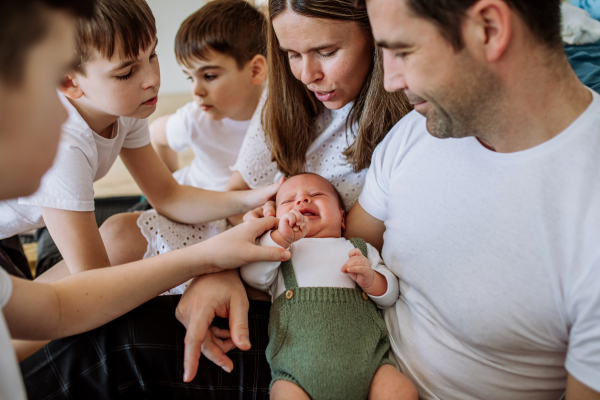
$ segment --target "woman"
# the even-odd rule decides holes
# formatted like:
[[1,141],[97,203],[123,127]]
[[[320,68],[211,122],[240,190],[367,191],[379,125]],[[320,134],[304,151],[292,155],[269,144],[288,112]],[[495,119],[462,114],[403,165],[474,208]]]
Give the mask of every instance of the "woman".
[[[231,189],[256,187],[275,181],[279,176],[305,171],[316,172],[331,180],[342,195],[345,208],[349,209],[356,200],[364,182],[372,151],[394,124],[411,109],[402,93],[385,93],[383,86],[383,70],[381,53],[374,45],[366,11],[353,8],[352,0],[298,1],[272,0],[269,5],[270,16],[268,58],[270,72],[267,98],[254,116],[230,184]],[[196,396],[204,398],[268,398],[270,371],[263,352],[268,341],[267,330],[270,302],[250,301],[236,270],[196,278],[178,303],[179,296],[167,296],[160,299],[160,307],[131,315],[127,321],[117,321],[89,334],[94,342],[104,346],[110,346],[108,337],[125,336],[120,342],[128,342],[131,329],[145,332],[143,341],[137,336],[129,341],[137,344],[139,361],[128,359],[128,368],[143,369],[142,377],[131,379],[130,386],[160,387],[166,392],[175,388],[181,396]],[[170,313],[176,305],[176,318],[187,328],[186,343],[197,361],[201,351],[205,356],[191,368],[184,381],[190,381],[196,375],[192,386],[183,385],[175,372],[183,330]],[[26,386],[34,387],[39,380],[58,381],[51,368],[36,368],[44,359],[39,352],[22,364],[25,371],[32,371],[25,379]],[[52,360],[65,369],[75,370],[79,360],[72,360],[71,351],[64,351]],[[188,226],[163,220],[155,225],[159,230],[170,227],[182,234]],[[219,320],[216,327],[208,329],[215,316],[229,317],[229,322]],[[153,244],[158,248],[165,244],[178,247],[173,234],[171,243]],[[78,377],[84,386],[88,377]],[[160,216],[150,213],[154,220],[161,220]],[[185,234],[185,247],[191,243]],[[124,237],[122,229],[117,237]],[[54,346],[64,345],[62,340]]]
[[[315,172],[330,180],[341,194],[347,212],[355,202],[362,188],[373,150],[395,123],[411,109],[403,93],[387,93],[383,86],[383,68],[381,51],[375,47],[366,10],[357,10],[348,0],[332,0],[325,2],[314,2],[273,0],[269,5],[268,61],[269,69],[268,95],[262,99],[253,117],[228,186],[229,190],[241,190],[261,187],[276,181],[282,176],[290,176],[302,172]],[[226,225],[225,221],[199,225],[179,224],[159,215],[153,210],[139,216],[131,216],[129,221],[111,220],[102,228],[111,261],[118,263],[139,259],[144,253],[149,256],[185,247],[223,231]],[[127,236],[137,237],[134,241],[123,242],[124,224],[129,228]],[[240,217],[229,219],[234,225],[242,221]],[[145,239],[139,238],[138,225]],[[137,219],[137,226],[132,227],[132,219]]]

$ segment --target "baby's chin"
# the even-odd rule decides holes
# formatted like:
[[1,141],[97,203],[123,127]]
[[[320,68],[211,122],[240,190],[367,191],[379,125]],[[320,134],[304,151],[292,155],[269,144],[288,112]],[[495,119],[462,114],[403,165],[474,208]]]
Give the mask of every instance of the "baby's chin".
[[338,238],[342,237],[342,233],[341,228],[339,231],[325,230],[321,230],[315,233],[311,234],[310,229],[309,231],[305,238]]

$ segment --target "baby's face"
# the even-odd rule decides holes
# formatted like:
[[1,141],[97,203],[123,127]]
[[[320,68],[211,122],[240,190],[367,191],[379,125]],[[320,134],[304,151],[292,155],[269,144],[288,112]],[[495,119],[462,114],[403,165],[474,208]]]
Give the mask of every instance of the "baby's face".
[[292,210],[297,210],[308,219],[309,231],[306,237],[313,237],[322,238],[329,237],[340,238],[345,227],[345,213],[339,202],[337,193],[327,180],[317,175],[305,174],[292,177],[284,182],[277,193],[276,200],[277,209],[275,214],[279,219],[286,213]]

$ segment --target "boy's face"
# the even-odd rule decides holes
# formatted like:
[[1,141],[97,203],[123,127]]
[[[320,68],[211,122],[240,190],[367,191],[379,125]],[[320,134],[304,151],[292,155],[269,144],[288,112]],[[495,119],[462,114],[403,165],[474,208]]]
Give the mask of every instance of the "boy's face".
[[60,101],[56,89],[58,84],[73,65],[74,57],[74,17],[64,12],[47,9],[47,32],[44,38],[34,45],[27,53],[22,73],[22,81],[15,86],[7,86],[0,81],[0,199],[29,195],[39,187],[41,177],[52,165],[57,150],[62,125],[67,118],[67,113]]
[[188,61],[189,67],[182,66],[183,71],[191,82],[191,91],[196,102],[209,117],[214,120],[220,120],[224,118],[228,118],[241,121],[250,119],[256,107],[256,102],[254,98],[256,91],[256,86],[252,81],[252,61],[248,62],[240,71],[235,58],[212,50],[206,60],[195,59]]
[[[160,85],[160,71],[158,59],[155,51],[157,42],[139,53],[136,59],[123,59],[119,51],[115,51],[111,59],[103,58],[98,54],[90,61],[85,64],[85,75],[75,73],[73,83],[80,88],[84,95],[79,99],[90,109],[97,111],[99,115],[120,116],[136,118],[140,119],[149,117],[156,110],[157,97]],[[116,47],[120,47],[118,41]]]
[[345,227],[345,213],[339,204],[338,195],[327,180],[317,175],[309,174],[304,174],[290,178],[283,183],[276,196],[276,215],[279,219],[286,213],[292,210],[297,210],[308,219],[309,229],[307,236],[320,238],[331,237],[340,238]]

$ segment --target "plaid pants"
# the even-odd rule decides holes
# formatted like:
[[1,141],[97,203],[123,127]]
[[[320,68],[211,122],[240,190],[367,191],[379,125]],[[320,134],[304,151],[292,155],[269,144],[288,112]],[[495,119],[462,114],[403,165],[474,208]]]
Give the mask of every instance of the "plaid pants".
[[[228,353],[234,364],[234,370],[228,374],[203,356],[200,361],[198,373],[191,383],[183,383],[183,358],[185,329],[174,317],[175,308],[181,296],[163,296],[153,299],[129,313],[99,328],[83,334],[53,341],[20,364],[29,400],[87,399],[261,399],[268,399],[271,373],[264,353],[268,342],[268,325],[270,302],[250,301],[249,326],[252,349],[244,352],[234,349]],[[216,318],[214,324],[221,328],[228,328],[227,319]]]

